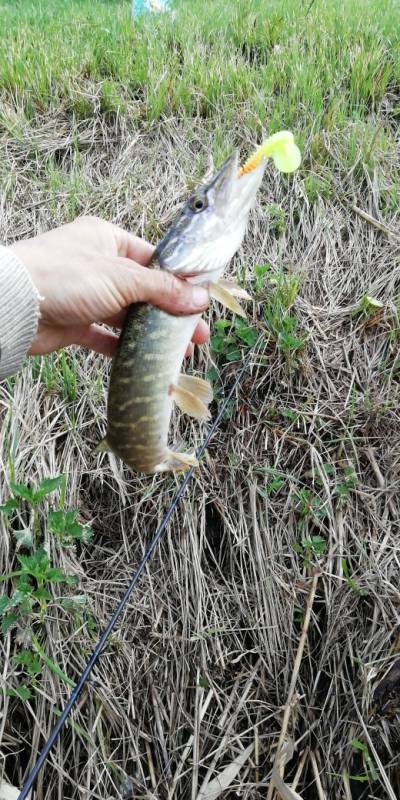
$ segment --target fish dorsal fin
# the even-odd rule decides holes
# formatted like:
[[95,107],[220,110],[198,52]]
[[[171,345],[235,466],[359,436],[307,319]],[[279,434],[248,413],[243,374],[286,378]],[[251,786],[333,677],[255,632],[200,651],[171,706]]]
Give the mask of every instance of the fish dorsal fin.
[[224,280],[220,280],[219,282],[210,284],[209,288],[210,296],[232,311],[234,313],[242,317],[246,318],[246,313],[234,295],[244,297],[246,300],[248,296],[246,292],[236,285]]
[[190,391],[176,384],[171,384],[169,392],[178,407],[185,413],[192,417],[199,419],[208,419],[210,416],[208,409],[204,402],[197,396]]
[[196,396],[207,406],[213,401],[213,393],[211,385],[209,382],[199,377],[185,374],[180,374],[178,382],[178,386]]

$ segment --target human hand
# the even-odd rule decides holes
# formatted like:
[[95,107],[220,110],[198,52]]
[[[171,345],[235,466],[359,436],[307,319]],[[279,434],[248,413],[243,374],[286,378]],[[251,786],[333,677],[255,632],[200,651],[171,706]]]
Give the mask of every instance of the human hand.
[[[149,243],[110,223],[94,217],[82,217],[69,224],[33,238],[15,243],[11,248],[25,265],[41,297],[39,326],[29,354],[44,354],[72,344],[82,345],[110,357],[116,349],[118,336],[96,323],[103,323],[121,329],[128,305],[138,302],[146,302],[178,315],[199,314],[207,308],[209,301],[207,289],[189,284],[164,270],[153,270],[148,268],[154,249]],[[201,344],[208,340],[209,330],[204,320],[200,320],[191,341]]]

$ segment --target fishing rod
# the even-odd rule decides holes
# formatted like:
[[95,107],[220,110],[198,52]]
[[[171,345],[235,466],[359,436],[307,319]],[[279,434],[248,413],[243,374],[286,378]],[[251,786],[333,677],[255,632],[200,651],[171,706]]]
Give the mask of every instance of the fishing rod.
[[[113,613],[65,706],[23,786],[17,800],[25,800],[33,786],[39,773],[78,699],[115,625],[127,604],[132,593],[163,534],[169,521],[178,505],[196,467],[192,466],[185,475],[152,539],[146,549],[141,561],[134,571],[130,582],[126,590]],[[231,388],[225,399],[202,444],[196,452],[197,458],[201,457],[220,422],[231,398],[241,380],[262,337],[261,335],[255,344],[247,354]]]

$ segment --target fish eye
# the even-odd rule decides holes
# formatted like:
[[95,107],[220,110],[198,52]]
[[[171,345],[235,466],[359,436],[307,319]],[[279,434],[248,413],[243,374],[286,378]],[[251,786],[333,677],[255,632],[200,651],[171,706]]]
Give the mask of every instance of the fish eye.
[[199,194],[194,196],[192,200],[190,205],[191,209],[194,213],[198,213],[204,210],[208,206],[206,195],[204,194]]

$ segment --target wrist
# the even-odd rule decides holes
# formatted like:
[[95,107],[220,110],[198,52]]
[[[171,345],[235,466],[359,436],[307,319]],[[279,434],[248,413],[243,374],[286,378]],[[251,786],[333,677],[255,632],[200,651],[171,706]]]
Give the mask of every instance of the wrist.
[[24,268],[29,278],[37,297],[39,303],[43,301],[43,296],[41,274],[41,267],[40,250],[31,244],[32,240],[29,240],[18,242],[10,246],[8,249],[20,263]]
[[28,269],[13,248],[0,247],[0,377],[5,377],[14,373],[20,368],[38,329],[40,296]]

